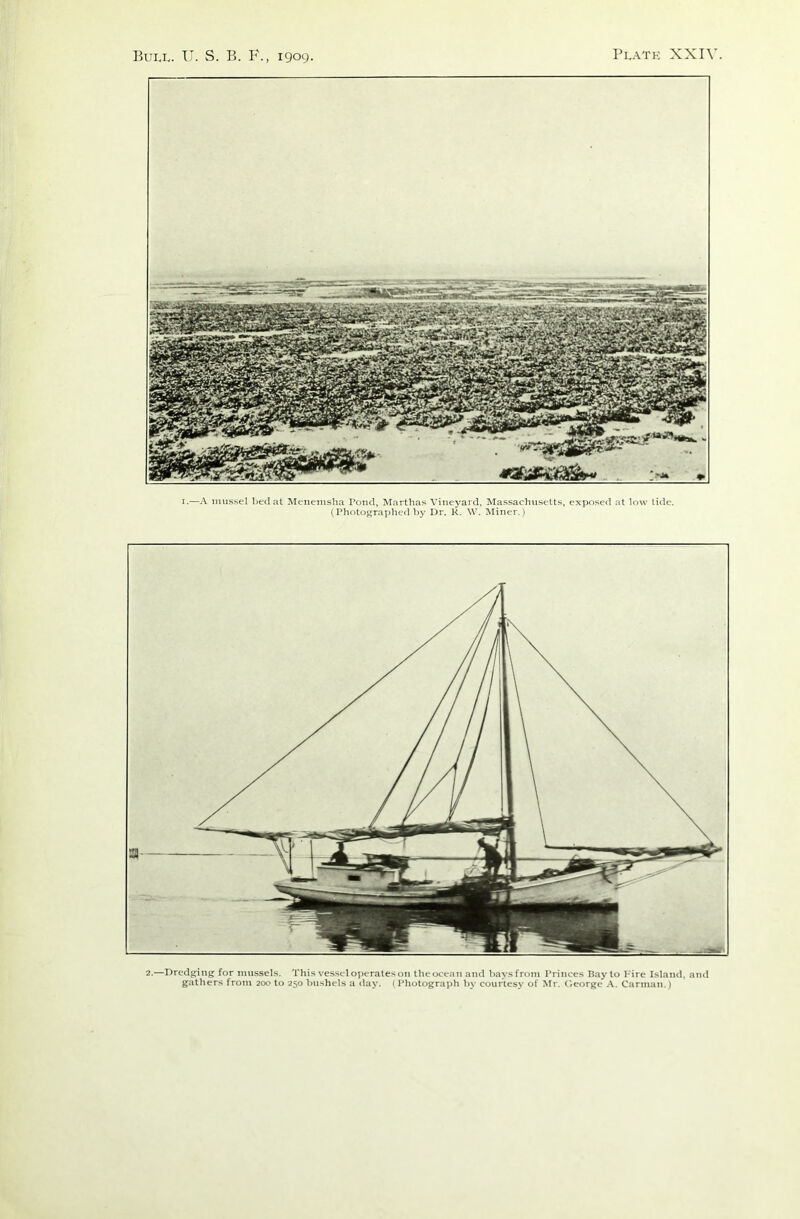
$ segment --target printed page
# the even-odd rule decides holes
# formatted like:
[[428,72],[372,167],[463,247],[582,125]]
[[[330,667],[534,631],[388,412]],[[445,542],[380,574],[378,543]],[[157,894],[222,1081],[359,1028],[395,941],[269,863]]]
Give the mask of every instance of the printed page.
[[528,1215],[782,1216],[796,1210],[792,911],[793,479],[795,361],[794,8],[776,0],[754,13],[693,6],[420,4],[142,4],[128,10],[38,2],[4,12],[5,190],[3,693],[4,1215],[37,1218],[307,1215]]

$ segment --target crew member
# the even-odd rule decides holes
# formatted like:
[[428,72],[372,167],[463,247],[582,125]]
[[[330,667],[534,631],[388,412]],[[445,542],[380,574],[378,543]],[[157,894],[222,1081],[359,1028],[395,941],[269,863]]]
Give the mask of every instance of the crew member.
[[478,845],[483,849],[485,857],[485,870],[492,878],[496,878],[499,870],[503,862],[503,857],[499,850],[482,836],[478,841]]
[[339,842],[336,850],[332,855],[329,862],[334,864],[345,865],[349,864],[349,859],[345,851],[341,842]]

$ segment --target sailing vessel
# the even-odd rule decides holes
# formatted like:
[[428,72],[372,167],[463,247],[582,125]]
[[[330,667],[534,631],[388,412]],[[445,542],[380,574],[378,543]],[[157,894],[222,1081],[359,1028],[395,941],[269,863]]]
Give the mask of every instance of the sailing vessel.
[[[506,613],[505,584],[490,589],[208,815],[196,828],[270,840],[288,872],[275,888],[295,902],[393,909],[440,908],[487,911],[520,908],[616,908],[624,876],[638,864],[667,859],[672,867],[720,850],[698,823]],[[555,684],[575,702],[595,734],[550,780],[551,817],[562,826],[561,841],[553,843],[547,829],[535,759],[550,713],[532,741],[509,639],[509,627],[531,649]],[[467,646],[408,751],[406,736],[411,730],[402,713],[389,730],[382,722],[376,699],[408,664],[418,665],[430,647],[472,616],[480,619],[477,632],[470,626]],[[475,861],[456,877],[414,878],[407,843],[424,835],[449,839],[453,835],[476,835],[485,866]],[[327,757],[319,754],[319,742],[367,700],[370,725],[389,747],[386,763],[368,746],[352,759],[341,742]],[[613,840],[584,846],[575,820],[600,834],[611,813],[634,813],[643,838],[630,846]],[[362,814],[357,823],[330,829],[323,819],[337,799]],[[660,813],[671,813],[670,840],[651,837],[659,829],[644,790],[655,792]],[[535,826],[543,856],[520,856],[520,828]],[[602,743],[611,746],[610,781],[603,786],[596,774]],[[333,856],[314,865],[314,844],[323,839],[336,846]],[[301,840],[309,845],[308,874],[297,871],[294,858]],[[574,777],[589,770],[589,797],[575,794]],[[351,860],[344,847],[355,842],[372,845],[360,860]],[[272,812],[277,823],[301,814],[318,825],[268,824]],[[301,789],[308,778],[317,780],[318,794],[310,801]],[[245,825],[237,811],[245,797],[252,805]],[[406,696],[419,691],[421,682],[413,672]],[[560,736],[572,740],[571,721],[563,720]],[[312,745],[318,747],[317,759],[301,760]],[[698,840],[686,843],[688,821]],[[344,760],[347,775],[335,778]]]

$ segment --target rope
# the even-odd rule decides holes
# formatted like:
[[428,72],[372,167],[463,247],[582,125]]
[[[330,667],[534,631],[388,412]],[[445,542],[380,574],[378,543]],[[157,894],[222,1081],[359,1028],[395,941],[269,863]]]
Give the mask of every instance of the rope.
[[525,720],[522,707],[521,699],[511,652],[507,648],[507,654],[509,661],[520,717],[533,786],[537,809],[541,827],[544,845],[548,846],[539,796]]
[[[371,826],[375,824],[412,760],[430,726],[466,662],[465,677],[479,647],[496,602],[496,596],[476,635],[471,642],[465,654],[460,661],[453,675],[425,725],[369,824]],[[410,805],[414,801],[427,771],[427,765],[411,798]],[[401,823],[405,822],[410,812],[410,806]]]
[[[480,648],[490,618],[493,612],[497,598],[496,597],[481,627],[472,655],[465,668],[451,704],[421,775],[409,803],[409,807],[402,819],[401,824],[405,824],[411,812],[411,808],[419,791],[454,710],[469,672]],[[444,700],[443,696],[423,732],[423,736],[439,708]],[[411,753],[415,752],[421,741],[421,736]]]
[[[679,861],[668,866],[661,868],[654,872],[645,874],[634,878],[630,880],[618,883],[618,888],[623,888],[643,881],[652,879],[661,874],[665,873],[692,862],[696,862],[700,859],[706,857],[694,855]],[[632,861],[635,862],[646,862],[644,861]]]
[[452,764],[426,793],[409,811],[409,816],[419,808],[438,788],[451,773],[456,768]]
[[202,820],[195,828],[199,829],[273,769],[310,740],[402,666],[452,626],[495,590],[498,586],[494,585],[401,660],[300,741]]
[[594,717],[640,767],[703,836],[707,841],[713,845],[713,841],[698,823],[663,784],[609,726],[594,709],[536,646],[515,624],[511,622],[517,632]]
[[[458,796],[454,798],[447,820],[451,819],[461,799],[474,764],[488,713],[489,703],[499,647],[499,634],[488,658],[481,680],[457,755],[455,767],[457,768],[459,758],[465,744],[474,713],[480,696],[489,666],[491,661],[491,671],[487,693],[480,725],[470,760],[467,767],[465,775],[458,792]],[[453,791],[455,796],[455,781]]]

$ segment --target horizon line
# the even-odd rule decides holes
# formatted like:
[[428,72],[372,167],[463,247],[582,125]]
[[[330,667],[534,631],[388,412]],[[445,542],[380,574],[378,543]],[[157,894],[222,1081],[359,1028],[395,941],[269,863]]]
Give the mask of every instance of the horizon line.
[[649,282],[663,278],[705,286],[708,277],[690,273],[682,274],[672,271],[653,272],[648,274],[598,273],[499,273],[406,274],[340,273],[327,272],[314,275],[293,274],[289,272],[265,274],[250,272],[193,271],[151,274],[150,284],[159,284],[183,281],[225,282],[232,280],[260,283],[303,283],[368,281],[373,282],[400,282],[481,281],[485,282],[514,280],[527,282],[554,281],[590,281]]

